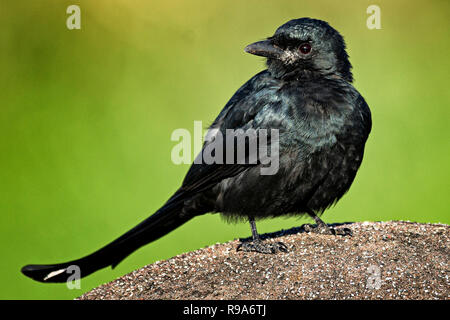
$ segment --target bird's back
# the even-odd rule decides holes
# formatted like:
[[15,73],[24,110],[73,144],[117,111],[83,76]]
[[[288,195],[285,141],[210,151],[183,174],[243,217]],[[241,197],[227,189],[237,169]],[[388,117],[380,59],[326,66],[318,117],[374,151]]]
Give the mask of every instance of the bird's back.
[[341,79],[318,79],[307,81],[273,79],[266,70],[254,77],[237,92],[215,123],[229,126],[237,123],[239,118],[248,129],[250,122],[252,128],[279,129],[279,171],[273,175],[261,175],[260,165],[248,168],[237,175],[223,180],[213,188],[217,198],[215,211],[221,212],[228,219],[233,220],[240,219],[249,215],[261,218],[272,217],[282,215],[303,213],[309,210],[321,212],[342,197],[351,185],[362,160],[365,145],[371,126],[370,112],[363,98],[350,83]]

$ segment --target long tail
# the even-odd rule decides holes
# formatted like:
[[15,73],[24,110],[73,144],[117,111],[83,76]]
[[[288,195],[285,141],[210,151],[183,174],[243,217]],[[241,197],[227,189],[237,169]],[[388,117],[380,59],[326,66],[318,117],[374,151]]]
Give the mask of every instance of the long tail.
[[163,236],[191,219],[193,215],[182,214],[184,202],[178,194],[173,197],[161,208],[154,214],[117,239],[95,252],[82,258],[65,263],[49,265],[28,265],[23,267],[21,271],[25,275],[37,281],[53,283],[64,282],[73,274],[67,269],[71,266],[78,266],[82,278],[100,269],[110,266],[113,268],[119,264],[123,259],[139,248]]

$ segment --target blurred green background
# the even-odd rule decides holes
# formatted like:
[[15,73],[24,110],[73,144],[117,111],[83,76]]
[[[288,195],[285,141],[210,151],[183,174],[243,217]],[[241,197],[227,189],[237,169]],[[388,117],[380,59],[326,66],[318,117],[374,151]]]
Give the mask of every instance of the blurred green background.
[[[24,277],[19,270],[27,263],[56,263],[80,257],[111,241],[158,209],[179,186],[189,166],[176,166],[170,161],[171,149],[176,143],[170,140],[171,133],[178,128],[193,129],[193,120],[202,120],[206,126],[212,121],[234,92],[250,77],[264,68],[263,59],[243,53],[245,45],[271,35],[278,26],[291,19],[307,16],[326,20],[344,35],[354,69],[355,85],[370,105],[373,117],[373,130],[367,144],[365,159],[350,192],[322,217],[327,222],[403,219],[412,221],[449,223],[450,159],[449,93],[450,1],[269,1],[253,0],[91,1],[0,1],[0,80],[1,84],[0,129],[0,260],[0,299],[66,299],[75,297],[90,289],[149,263],[212,244],[251,235],[248,224],[227,225],[216,214],[198,217],[165,237],[133,254],[114,270],[104,269],[81,281],[81,290],[68,290],[65,285],[41,284]],[[272,219],[258,224],[259,231],[268,232],[300,225],[309,219]],[[366,9],[372,3],[381,7],[382,30],[368,30]],[[81,30],[68,30],[66,9],[71,3],[81,6]]]

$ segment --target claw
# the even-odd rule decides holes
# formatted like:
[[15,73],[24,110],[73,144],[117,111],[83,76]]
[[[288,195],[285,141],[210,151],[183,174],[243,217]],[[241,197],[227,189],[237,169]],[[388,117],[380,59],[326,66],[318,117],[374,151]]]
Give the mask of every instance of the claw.
[[277,242],[278,248],[278,250],[284,252],[288,252],[288,248],[285,244],[281,242]]
[[348,228],[342,228],[334,229],[335,228],[331,229],[334,230],[335,235],[346,236],[352,236],[353,234],[352,230]]
[[325,224],[316,226],[314,226],[310,224],[304,224],[303,229],[308,233],[313,233],[329,235],[350,236],[354,235],[353,234],[352,230],[348,228],[332,228]]
[[278,252],[288,252],[288,248],[284,243],[280,242],[272,243],[268,242],[256,241],[252,241],[250,242],[244,242],[239,244],[237,248],[237,251],[251,252],[255,252],[269,254],[274,254]]

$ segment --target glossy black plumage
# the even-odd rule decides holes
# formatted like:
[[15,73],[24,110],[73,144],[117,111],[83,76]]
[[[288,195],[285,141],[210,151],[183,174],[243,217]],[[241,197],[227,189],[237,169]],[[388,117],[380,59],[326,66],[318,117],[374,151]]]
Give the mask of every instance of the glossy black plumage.
[[[110,265],[114,267],[123,259],[138,248],[164,235],[195,216],[210,212],[219,212],[228,220],[250,219],[255,246],[251,245],[245,249],[262,252],[274,252],[276,248],[266,248],[258,238],[253,220],[284,215],[309,214],[319,222],[317,215],[340,199],[349,188],[362,161],[365,143],[371,129],[371,116],[367,104],[351,83],[353,79],[344,41],[338,32],[323,21],[306,18],[289,21],[278,29],[272,37],[248,46],[246,52],[266,57],[268,69],[254,76],[235,93],[211,126],[225,134],[225,129],[279,129],[279,171],[274,175],[261,175],[259,164],[193,164],[179,189],[160,210],[118,239],[103,248],[84,258],[57,265],[28,265],[21,270],[24,274],[36,280],[46,282],[62,282],[67,280],[66,268],[71,265],[79,265],[82,277]],[[303,53],[310,47],[312,52]]]

